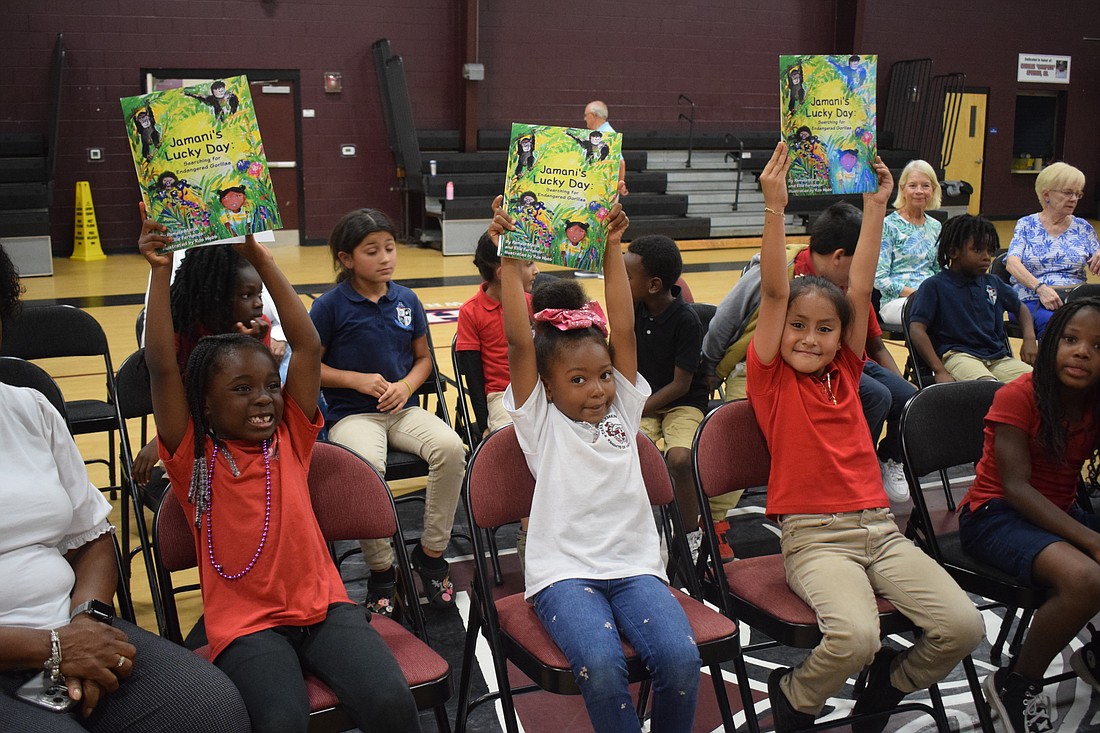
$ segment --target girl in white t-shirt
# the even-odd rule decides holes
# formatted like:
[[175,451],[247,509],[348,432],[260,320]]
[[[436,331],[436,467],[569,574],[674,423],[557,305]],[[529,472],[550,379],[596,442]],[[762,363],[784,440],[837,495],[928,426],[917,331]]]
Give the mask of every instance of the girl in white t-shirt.
[[[659,541],[642,474],[635,440],[650,387],[637,371],[632,299],[619,243],[629,221],[618,204],[610,213],[604,266],[608,320],[575,280],[560,280],[538,287],[531,296],[536,327],[533,339],[522,282],[523,261],[502,258],[502,296],[511,381],[503,400],[536,483],[527,538],[526,593],[543,623],[569,661],[596,733],[642,730],[633,709],[620,634],[632,644],[654,676],[651,729],[657,733],[692,730],[701,661],[686,616],[669,589],[659,553]],[[491,235],[515,228],[497,198]],[[610,348],[605,338],[610,321]]]

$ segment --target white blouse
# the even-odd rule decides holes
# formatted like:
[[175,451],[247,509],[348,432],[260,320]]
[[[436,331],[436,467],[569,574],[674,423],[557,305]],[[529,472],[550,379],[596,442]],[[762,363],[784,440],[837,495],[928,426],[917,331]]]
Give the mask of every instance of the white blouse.
[[43,629],[64,625],[69,619],[70,596],[76,577],[64,554],[113,529],[107,518],[111,509],[110,503],[90,481],[81,456],[63,419],[39,391],[0,384],[0,626],[18,626]]

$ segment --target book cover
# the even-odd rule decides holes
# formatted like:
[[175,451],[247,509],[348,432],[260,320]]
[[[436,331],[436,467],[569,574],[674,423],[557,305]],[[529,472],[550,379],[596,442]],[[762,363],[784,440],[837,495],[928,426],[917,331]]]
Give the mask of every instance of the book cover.
[[165,225],[174,240],[171,250],[213,243],[248,234],[281,228],[282,224],[246,77],[240,76],[120,99],[141,192],[148,216]]
[[876,95],[877,55],[780,55],[780,110],[782,135],[788,144],[791,161],[787,182],[790,195],[811,195],[861,193],[877,190],[877,181],[872,164],[877,153],[876,136]]
[[517,231],[504,233],[500,239],[500,253],[505,256],[554,264],[581,270],[598,271],[602,269],[608,214],[616,199],[621,155],[621,136],[616,132],[513,123],[511,133],[504,197],[506,210],[515,220]]

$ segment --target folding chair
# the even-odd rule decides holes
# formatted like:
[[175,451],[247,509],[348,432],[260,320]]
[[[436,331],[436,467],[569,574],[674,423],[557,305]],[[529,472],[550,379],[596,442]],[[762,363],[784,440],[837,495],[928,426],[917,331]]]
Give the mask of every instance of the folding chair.
[[[316,443],[308,479],[313,509],[325,539],[330,542],[366,538],[400,538],[400,529],[393,501],[385,482],[367,462],[352,451],[336,444]],[[407,679],[419,710],[433,709],[439,733],[450,733],[450,724],[444,707],[452,692],[449,664],[420,637],[393,620],[374,614],[370,621],[389,646]],[[164,495],[154,520],[154,546],[157,558],[157,572],[163,598],[165,636],[177,643],[183,643],[174,593],[192,588],[174,589],[171,573],[197,566],[195,545],[184,510],[172,491]],[[354,724],[330,689],[308,673],[305,677],[311,710],[310,730],[314,733],[333,733],[353,728]],[[396,560],[401,578],[411,583],[412,573],[403,543],[394,541]],[[418,604],[412,602],[409,609],[417,632],[423,634],[423,623]],[[201,647],[196,653],[208,657],[209,647]]]
[[[1017,627],[1016,647],[1030,620],[1031,615],[1046,599],[1046,591],[1041,587],[1020,584],[1011,576],[972,557],[961,548],[955,512],[931,508],[920,484],[920,477],[952,466],[978,461],[983,455],[984,419],[1001,384],[994,381],[971,381],[934,385],[915,394],[907,403],[901,419],[901,443],[914,506],[910,519],[910,533],[932,557],[946,569],[964,590],[991,600],[983,609],[998,606],[1006,607],[1005,618],[991,652],[991,662],[998,664],[1017,610],[1025,611]],[[976,674],[969,667],[966,673],[977,698],[979,691]],[[1045,685],[1074,677],[1073,671],[1043,680]],[[944,482],[944,491],[951,492],[950,482]],[[978,713],[989,715],[982,703]]]
[[[499,699],[504,713],[505,729],[510,733],[518,731],[513,695],[540,689],[557,694],[576,695],[580,693],[568,662],[521,593],[496,598],[486,563],[487,548],[481,532],[474,531],[475,571],[461,677],[456,729],[460,733],[466,730],[468,715],[473,708],[488,700]],[[535,485],[512,426],[506,426],[484,439],[470,460],[464,487],[471,524],[473,529],[489,529],[514,522],[529,514]],[[672,592],[683,606],[693,630],[703,664],[709,668],[726,732],[735,730],[719,663],[733,660],[744,706],[752,707],[736,624],[674,588]],[[651,503],[660,509],[661,529],[673,552],[687,553],[683,532],[668,531],[672,526],[681,529],[675,507],[672,483],[660,451],[640,432],[637,438],[642,469]],[[499,692],[489,693],[473,701],[469,699],[478,633],[485,635],[491,650]],[[629,679],[634,682],[648,679],[648,674],[631,647],[624,641]],[[512,689],[508,676],[508,661],[520,669],[535,684]],[[639,694],[639,709],[644,707],[646,694]]]
[[[1012,285],[1011,280],[1011,276],[1007,269],[1006,263],[1007,257],[1007,252],[1002,252],[995,257],[990,266],[989,273],[1001,279],[1007,284]],[[1023,333],[1022,329],[1016,321],[1012,320],[1006,320],[1006,335],[1013,338],[1022,338]]]
[[[105,399],[83,399],[66,401],[70,425],[74,435],[107,432],[109,441],[108,458],[91,460],[85,463],[102,463],[108,466],[109,482],[112,488],[117,487],[114,440],[115,432],[121,430],[121,419],[115,403],[114,372],[106,336],[100,324],[89,314],[75,307],[66,305],[25,307],[20,314],[5,330],[0,355],[16,357],[31,361],[48,358],[89,357],[100,357],[103,361],[106,379]],[[124,534],[128,529],[124,512]]]
[[[148,418],[153,413],[150,378],[142,347],[132,354],[121,364],[115,377],[116,401],[122,419],[120,440],[121,480],[128,490],[134,510],[139,547],[130,551],[128,536],[123,542],[123,552],[126,557],[126,578],[130,576],[132,558],[136,552],[140,552],[146,567],[151,597],[157,619],[162,618],[152,547],[144,510],[146,506],[154,510],[168,487],[166,477],[159,486],[159,493],[153,495],[136,483],[133,477],[134,456],[128,431],[127,419],[140,419],[140,445],[144,446],[149,439]],[[164,635],[165,630],[161,627],[160,634]]]
[[[0,382],[11,386],[35,389],[43,395],[57,411],[69,426],[66,404],[61,391],[54,379],[45,371],[33,363],[14,357],[0,357]],[[119,616],[132,623],[136,623],[135,613],[127,581],[127,563],[123,562],[124,555],[115,536],[112,540],[115,551],[116,567],[118,574],[116,593],[119,605]]]
[[[777,554],[716,563],[711,559],[720,557],[709,504],[710,498],[739,490],[756,489],[767,485],[770,469],[770,453],[749,401],[738,401],[724,404],[711,412],[699,426],[692,449],[699,504],[704,514],[704,543],[697,566],[704,592],[728,617],[766,635],[769,640],[744,647],[745,652],[777,646],[811,649],[822,639],[815,612],[787,584],[782,555]],[[932,715],[941,733],[948,731],[946,716],[938,689],[934,685],[930,690],[931,704],[908,701],[886,712],[873,715],[847,717],[815,728],[834,727],[901,712],[924,712]],[[916,627],[886,599],[877,598],[880,631],[883,636],[914,631]],[[760,729],[754,710],[747,709],[749,728],[755,733]]]
[[902,311],[902,321],[901,328],[908,355],[906,370],[907,376],[911,377],[919,389],[935,383],[935,378],[931,368],[915,347],[911,335],[911,313],[913,298],[906,298]]

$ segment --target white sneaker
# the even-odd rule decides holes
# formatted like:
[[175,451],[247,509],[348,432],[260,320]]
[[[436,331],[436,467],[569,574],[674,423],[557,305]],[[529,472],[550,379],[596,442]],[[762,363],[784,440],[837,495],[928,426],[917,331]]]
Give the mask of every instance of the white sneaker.
[[910,492],[903,465],[891,459],[881,462],[882,477],[884,488],[891,502],[905,502],[910,500]]

